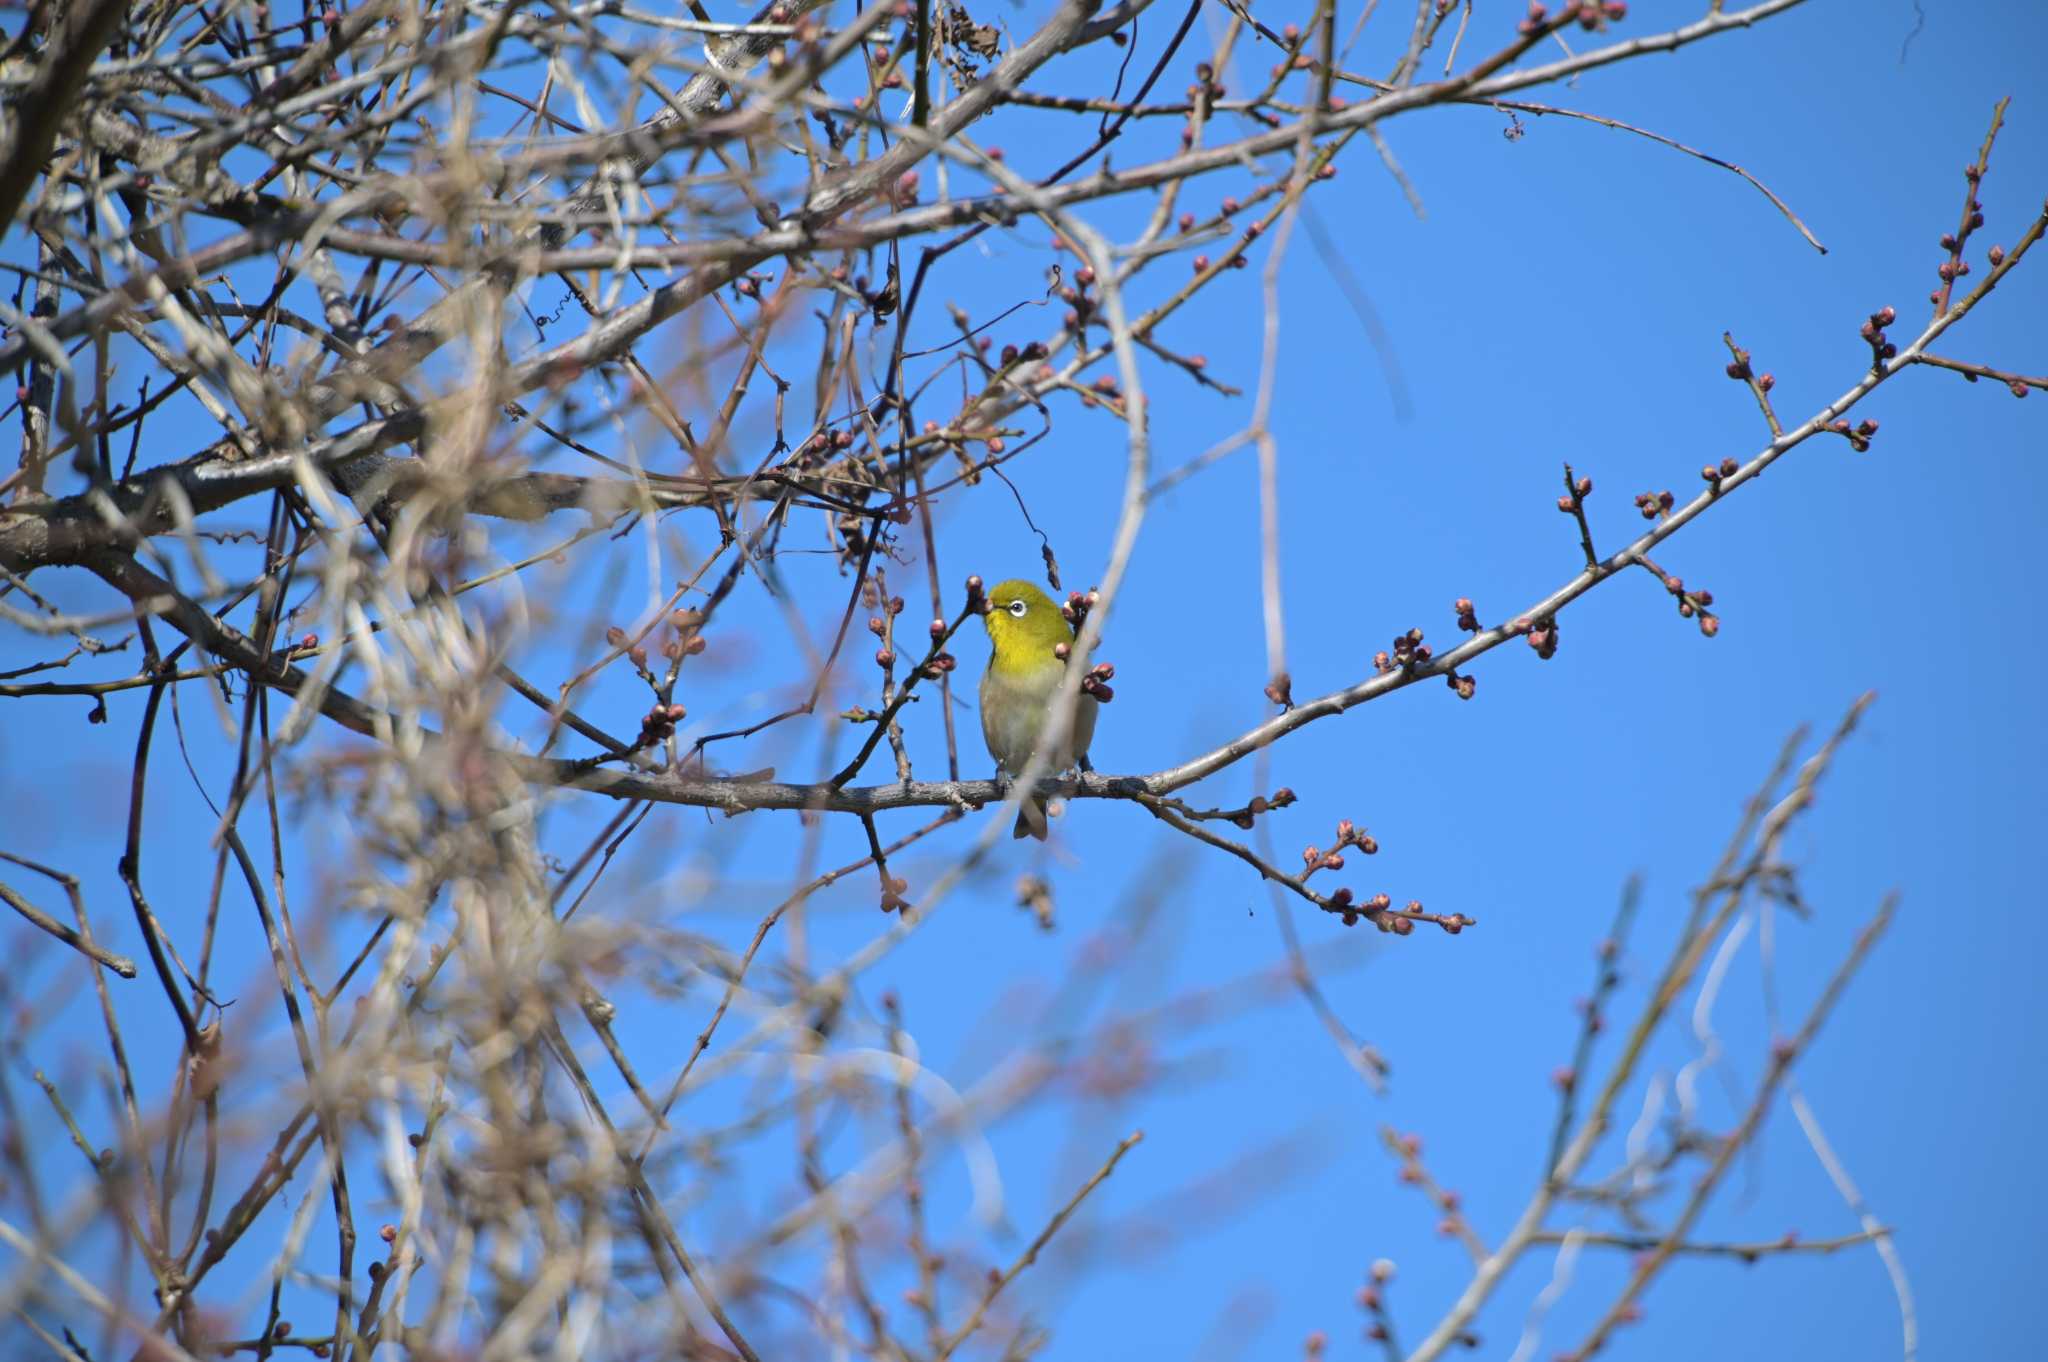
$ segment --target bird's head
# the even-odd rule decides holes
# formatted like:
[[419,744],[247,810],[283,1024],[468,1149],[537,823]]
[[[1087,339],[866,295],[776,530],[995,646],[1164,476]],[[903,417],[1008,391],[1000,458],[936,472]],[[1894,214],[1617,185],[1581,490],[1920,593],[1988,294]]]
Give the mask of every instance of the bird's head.
[[1073,639],[1073,631],[1057,605],[1045,593],[1026,580],[1014,579],[999,583],[988,591],[988,609],[983,620],[992,642],[996,665],[1004,667],[1035,666],[1054,661],[1053,648]]

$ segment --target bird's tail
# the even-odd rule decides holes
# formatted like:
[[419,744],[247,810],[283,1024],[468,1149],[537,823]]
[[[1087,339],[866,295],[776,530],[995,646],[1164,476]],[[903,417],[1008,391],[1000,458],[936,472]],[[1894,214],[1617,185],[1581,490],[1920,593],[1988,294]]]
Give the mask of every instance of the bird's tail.
[[1020,803],[1017,818],[1013,828],[1013,839],[1033,838],[1043,841],[1047,839],[1049,826],[1047,801],[1041,796],[1033,795],[1027,797]]

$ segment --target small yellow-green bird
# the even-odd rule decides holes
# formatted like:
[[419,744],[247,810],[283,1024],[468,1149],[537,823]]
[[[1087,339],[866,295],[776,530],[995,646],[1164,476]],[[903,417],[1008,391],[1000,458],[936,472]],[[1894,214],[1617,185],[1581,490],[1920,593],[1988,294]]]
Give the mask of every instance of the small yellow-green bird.
[[[1061,686],[1068,664],[1054,653],[1059,644],[1072,644],[1074,632],[1057,605],[1030,582],[1012,579],[990,588],[984,622],[992,643],[992,655],[979,687],[981,722],[987,748],[1002,773],[1013,778],[1022,774],[1031,760],[1051,704]],[[1067,741],[1048,761],[1047,775],[1085,763],[1099,708],[1095,697],[1080,693]],[[1046,799],[1034,794],[1022,801],[1012,836],[1045,839],[1049,830]]]

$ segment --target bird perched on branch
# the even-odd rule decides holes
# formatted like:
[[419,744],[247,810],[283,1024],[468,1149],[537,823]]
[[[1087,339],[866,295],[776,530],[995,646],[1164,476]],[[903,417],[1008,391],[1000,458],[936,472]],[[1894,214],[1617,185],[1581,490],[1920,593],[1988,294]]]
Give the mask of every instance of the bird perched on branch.
[[[984,622],[993,645],[990,661],[980,684],[980,714],[986,745],[1002,773],[1013,778],[1022,775],[1034,755],[1052,703],[1062,686],[1075,633],[1061,609],[1037,587],[1023,580],[1007,580],[988,590]],[[1047,762],[1047,775],[1078,765],[1085,767],[1098,712],[1097,698],[1079,693],[1069,733]],[[1044,796],[1028,794],[1020,806],[1013,837],[1047,838],[1048,810]]]

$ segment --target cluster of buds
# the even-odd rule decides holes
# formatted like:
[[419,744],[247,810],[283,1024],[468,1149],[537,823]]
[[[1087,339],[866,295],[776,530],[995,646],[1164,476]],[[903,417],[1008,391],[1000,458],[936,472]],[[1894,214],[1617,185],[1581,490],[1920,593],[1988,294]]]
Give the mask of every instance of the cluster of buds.
[[1094,320],[1098,307],[1098,301],[1091,291],[1097,277],[1094,268],[1084,265],[1075,271],[1075,284],[1059,288],[1056,295],[1069,306],[1064,320],[1067,329],[1079,334]]
[[1085,593],[1071,592],[1060,608],[1063,616],[1078,636],[1089,614],[1100,602],[1099,590],[1092,588]]
[[1740,470],[1740,463],[1734,457],[1727,457],[1718,465],[1708,464],[1701,467],[1701,478],[1713,488],[1718,491],[1723,481],[1734,476]]
[[1750,352],[1739,347],[1734,349],[1734,357],[1729,364],[1725,366],[1725,372],[1730,379],[1746,383],[1754,377],[1751,362]]
[[[1626,17],[1628,7],[1624,0],[1576,0],[1566,5],[1554,20],[1550,16],[1546,5],[1538,0],[1529,0],[1526,17],[1517,25],[1517,31],[1524,39],[1533,40],[1575,21],[1586,31],[1600,30],[1609,22],[1617,22]],[[1446,13],[1450,6],[1439,4],[1438,14]]]
[[1556,504],[1559,512],[1569,514],[1579,514],[1585,500],[1593,493],[1593,482],[1590,476],[1584,476],[1569,484],[1569,493],[1558,498]]
[[1231,817],[1230,821],[1242,830],[1250,830],[1254,827],[1256,817],[1267,812],[1287,807],[1295,803],[1297,797],[1291,788],[1282,786],[1270,796],[1254,796],[1245,808]]
[[648,655],[644,644],[632,642],[626,631],[617,626],[610,626],[606,632],[606,643],[617,653],[625,655],[637,671],[646,676]]
[[1284,709],[1291,709],[1293,705],[1291,686],[1291,674],[1285,671],[1279,671],[1265,687],[1263,693],[1270,702]]
[[1674,494],[1669,489],[1658,492],[1648,492],[1636,495],[1634,503],[1645,520],[1653,520],[1662,515],[1668,515],[1675,504]]
[[1888,339],[1885,329],[1896,320],[1896,310],[1888,305],[1869,315],[1859,329],[1859,334],[1871,348],[1873,368],[1881,368],[1884,363],[1896,357],[1898,347]]
[[1302,851],[1303,869],[1298,879],[1305,880],[1319,870],[1337,870],[1343,867],[1344,859],[1339,848],[1332,848],[1326,851],[1311,843]]
[[893,596],[883,600],[877,587],[871,580],[863,588],[864,603],[871,609],[883,612],[869,617],[866,628],[882,643],[875,655],[877,665],[886,669],[892,666],[895,660],[893,645],[893,622],[906,606],[901,596]]
[[1290,70],[1312,70],[1315,66],[1314,58],[1305,53],[1298,53],[1290,59],[1274,65],[1270,71],[1271,78],[1278,81]]
[[[1365,855],[1375,855],[1378,850],[1377,841],[1350,819],[1342,819],[1336,826],[1334,844],[1327,850],[1312,844],[1304,849],[1302,856],[1304,868],[1298,879],[1304,881],[1319,870],[1340,870],[1344,864],[1343,850],[1355,846]],[[1331,904],[1341,906],[1351,904],[1353,896],[1349,889],[1338,889],[1331,897]],[[1283,795],[1291,801],[1293,792],[1284,789],[1276,794],[1276,799]]]
[[1021,347],[1013,344],[1006,344],[1000,353],[1002,365],[1006,369],[1017,363],[1041,361],[1048,357],[1049,351],[1044,342],[1032,341]]
[[1454,671],[1446,674],[1446,684],[1462,700],[1470,700],[1476,692],[1476,678],[1468,674],[1459,674]]
[[1198,83],[1187,87],[1186,96],[1192,101],[1206,97],[1210,100],[1221,100],[1227,93],[1225,86],[1215,78],[1216,74],[1213,65],[1208,62],[1201,62],[1196,67],[1195,72]]
[[[1281,31],[1280,36],[1289,59],[1271,67],[1270,77],[1277,82],[1290,69],[1312,70],[1314,61],[1302,51],[1304,35],[1298,24],[1287,23]],[[1233,201],[1225,200],[1227,206]],[[1226,213],[1232,210],[1226,206]]]
[[1831,432],[1840,435],[1847,440],[1854,451],[1863,452],[1868,450],[1871,440],[1880,428],[1875,420],[1865,419],[1853,427],[1846,419],[1838,419],[1828,424],[1827,429]]
[[[1409,918],[1389,912],[1391,902],[1388,895],[1381,893],[1368,902],[1367,906],[1374,922],[1382,931],[1404,936],[1412,933],[1415,924]],[[1420,904],[1411,905],[1419,909]]]
[[1548,660],[1555,655],[1558,643],[1559,627],[1554,617],[1546,616],[1533,621],[1526,619],[1516,621],[1516,631],[1524,634],[1529,645],[1541,659]]
[[1336,828],[1337,840],[1336,845],[1339,849],[1355,845],[1364,855],[1375,855],[1379,849],[1377,843],[1364,828],[1358,826],[1348,819],[1339,820]]
[[[1080,690],[1085,694],[1094,698],[1100,703],[1107,703],[1114,699],[1114,692],[1108,683],[1113,679],[1115,672],[1114,664],[1107,662],[1097,662],[1092,665],[1082,680]],[[1073,645],[1069,640],[1054,644],[1053,651],[1055,658],[1064,663],[1071,658]]]
[[[937,679],[957,668],[957,660],[949,651],[936,651],[924,665],[923,673],[927,678]],[[945,620],[935,618],[930,622],[929,631],[933,644],[936,648],[946,638],[949,626]]]
[[1453,608],[1457,618],[1457,627],[1465,632],[1478,633],[1481,627],[1476,616],[1476,610],[1472,599],[1461,597],[1454,602]]
[[853,434],[848,430],[843,429],[835,431],[817,431],[807,438],[796,450],[797,456],[820,456],[832,452],[842,451],[850,447],[853,442]]
[[[1984,171],[1980,164],[1965,166],[1964,175],[1970,187],[1963,225],[1957,233],[1943,234],[1939,244],[1949,257],[1936,268],[1943,285],[1930,293],[1929,300],[1938,308],[1945,308],[1951,288],[1955,280],[1970,273],[1970,266],[1962,254],[1972,233],[1983,227],[1985,220],[1977,192]],[[2000,250],[1992,262],[1995,268],[2004,255]]]
[[1662,581],[1667,592],[1677,599],[1677,610],[1683,618],[1697,618],[1703,635],[1710,638],[1718,635],[1719,619],[1709,609],[1714,599],[1713,592],[1703,589],[1688,591],[1682,579],[1674,574],[1663,575]]
[[1419,664],[1428,662],[1433,654],[1431,648],[1422,642],[1425,632],[1417,627],[1396,636],[1391,643],[1391,655],[1384,650],[1375,653],[1373,663],[1376,671],[1383,674],[1396,670],[1408,670]]
[[673,735],[676,726],[686,715],[685,707],[678,704],[656,704],[641,720],[639,737],[637,745],[643,747],[664,741]]
[[1380,916],[1381,912],[1392,904],[1390,897],[1383,893],[1361,902],[1356,900],[1353,890],[1346,887],[1335,890],[1328,899],[1328,910],[1337,913],[1345,927],[1354,926],[1362,916],[1371,920],[1383,930],[1390,930]]
[[707,644],[700,630],[705,619],[702,612],[692,609],[679,609],[669,613],[667,621],[672,636],[663,643],[661,651],[663,656],[673,662],[703,653]]

